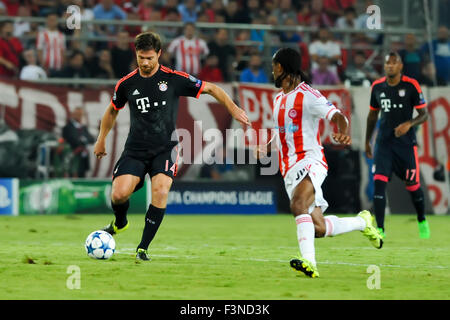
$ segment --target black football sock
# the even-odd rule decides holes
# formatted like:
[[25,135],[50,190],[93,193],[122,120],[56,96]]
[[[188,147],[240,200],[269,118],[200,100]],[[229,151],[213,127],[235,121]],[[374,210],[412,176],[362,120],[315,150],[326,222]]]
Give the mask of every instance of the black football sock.
[[157,231],[163,219],[166,208],[158,208],[152,205],[150,205],[145,217],[145,224],[140,244],[137,247],[147,250]]
[[417,219],[420,223],[421,222],[425,220],[425,207],[424,194],[422,188],[419,187],[417,190],[413,191],[409,191],[411,198],[417,214]]
[[385,210],[386,204],[386,187],[387,183],[383,181],[379,180],[375,180],[374,183],[375,188],[374,193],[374,198],[373,200],[374,204],[374,208],[377,225],[380,228],[384,229]]
[[129,206],[129,200],[127,200],[127,201],[121,204],[115,204],[111,201],[111,205],[114,212],[115,218],[115,223],[116,227],[120,229],[124,227],[127,223],[127,213]]

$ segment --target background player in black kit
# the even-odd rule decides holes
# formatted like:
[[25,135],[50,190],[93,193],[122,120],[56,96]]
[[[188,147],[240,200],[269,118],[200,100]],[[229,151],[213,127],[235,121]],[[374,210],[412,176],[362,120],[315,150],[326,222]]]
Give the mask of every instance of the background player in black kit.
[[[370,142],[380,111],[381,112],[379,132],[377,136],[374,157],[375,170],[374,175],[375,190],[374,195],[374,206],[377,225],[384,237],[384,223],[386,200],[385,192],[387,183],[393,172],[406,183],[406,188],[409,192],[417,213],[420,238],[430,238],[429,225],[425,218],[424,194],[420,186],[420,177],[415,127],[426,121],[428,116],[426,105],[421,88],[416,80],[402,75],[403,64],[399,55],[395,51],[386,55],[384,67],[386,76],[373,83],[370,102],[370,109],[367,120],[366,139],[366,152],[368,157],[372,159],[372,150]],[[419,114],[413,119],[414,108]]]
[[120,109],[124,107],[127,101],[130,112],[130,129],[123,153],[114,168],[113,173],[111,200],[115,218],[104,230],[112,234],[126,230],[129,226],[126,215],[129,205],[129,198],[131,194],[143,186],[145,175],[149,174],[151,178],[151,188],[152,200],[145,217],[145,224],[141,241],[137,248],[136,258],[142,260],[149,260],[147,252],[148,247],[160,225],[166,208],[168,195],[173,179],[176,174],[177,158],[176,146],[179,142],[172,140],[172,134],[175,130],[179,96],[186,96],[197,97],[204,93],[210,94],[220,103],[225,106],[232,116],[241,123],[249,124],[246,113],[234,103],[230,97],[219,87],[211,83],[204,82],[184,72],[172,70],[159,64],[158,60],[161,54],[161,40],[156,33],[147,32],[138,35],[135,40],[135,45],[138,68],[119,80],[115,88],[113,97],[102,118],[100,130],[94,149],[94,153],[99,159],[106,155],[105,140],[114,123]]

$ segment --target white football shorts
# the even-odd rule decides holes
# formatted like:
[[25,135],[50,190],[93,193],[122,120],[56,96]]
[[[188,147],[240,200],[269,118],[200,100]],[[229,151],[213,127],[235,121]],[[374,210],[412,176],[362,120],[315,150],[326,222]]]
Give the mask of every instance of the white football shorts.
[[293,192],[297,185],[308,175],[309,175],[315,190],[315,200],[308,210],[308,213],[311,214],[315,207],[320,207],[323,213],[328,207],[327,201],[323,198],[323,194],[321,186],[327,175],[327,169],[320,161],[310,158],[305,158],[298,162],[291,168],[289,170],[284,178],[285,186],[289,199],[292,199]]

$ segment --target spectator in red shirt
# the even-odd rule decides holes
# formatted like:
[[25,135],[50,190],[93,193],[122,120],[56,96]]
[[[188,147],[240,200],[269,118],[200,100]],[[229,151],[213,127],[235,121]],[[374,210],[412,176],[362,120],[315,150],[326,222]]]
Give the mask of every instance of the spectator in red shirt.
[[219,61],[217,56],[213,55],[209,55],[206,60],[205,63],[198,76],[198,78],[204,80],[202,81],[215,82],[222,82],[224,81],[222,73],[219,67],[218,68],[218,63]]
[[178,4],[178,0],[168,0],[164,2],[166,3],[165,4],[161,9],[161,17],[164,21],[170,11],[175,10],[178,12],[177,8]]
[[324,4],[322,0],[312,0],[311,2],[309,20],[310,26],[313,26],[318,27],[323,26],[330,27],[334,25],[334,23],[332,19],[330,19],[329,15],[326,13]]
[[304,3],[300,4],[300,8],[297,15],[297,20],[299,24],[305,26],[310,25],[311,19],[311,15],[312,15],[311,11],[311,7],[309,1],[308,3]]
[[139,12],[140,0],[132,0],[124,3],[123,2],[122,9],[128,14],[138,14]]
[[23,50],[22,44],[19,39],[13,37],[13,23],[10,21],[6,21],[0,24],[0,76],[7,77],[12,77],[17,76],[19,70],[20,62],[19,58]]
[[140,19],[146,21],[150,21],[151,19],[152,13],[154,10],[158,10],[158,8],[156,4],[157,1],[155,0],[144,0],[140,3],[139,7],[139,11],[138,11]]
[[323,7],[325,12],[333,22],[335,22],[337,18],[338,18],[345,15],[345,14],[344,10],[349,7],[354,7],[356,2],[355,0],[324,0],[323,3]]
[[21,1],[17,0],[2,0],[5,5],[7,9],[7,15],[10,16],[17,16],[19,7]]
[[220,15],[225,15],[225,8],[222,0],[212,0],[211,4],[208,9],[207,7],[205,10],[207,15],[208,15],[210,23],[211,22],[217,22],[216,20],[216,16],[222,14]]

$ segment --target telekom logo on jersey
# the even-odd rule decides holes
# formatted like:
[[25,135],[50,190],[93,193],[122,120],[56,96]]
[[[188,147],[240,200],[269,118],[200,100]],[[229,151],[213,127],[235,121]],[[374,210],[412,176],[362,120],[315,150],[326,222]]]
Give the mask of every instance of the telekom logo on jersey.
[[[142,98],[136,99],[136,104],[138,109],[141,110],[141,113],[146,113],[150,112],[148,111],[151,107],[150,102],[148,97],[146,97]],[[159,106],[159,102],[154,101],[153,104],[154,107],[158,107]],[[161,105],[164,106],[166,105],[166,101],[164,99],[162,102],[161,100]]]
[[391,104],[391,100],[389,99],[381,99],[380,103],[382,108],[384,112],[390,112],[390,109],[393,108],[403,108],[403,106],[402,104],[396,105],[398,104]]

